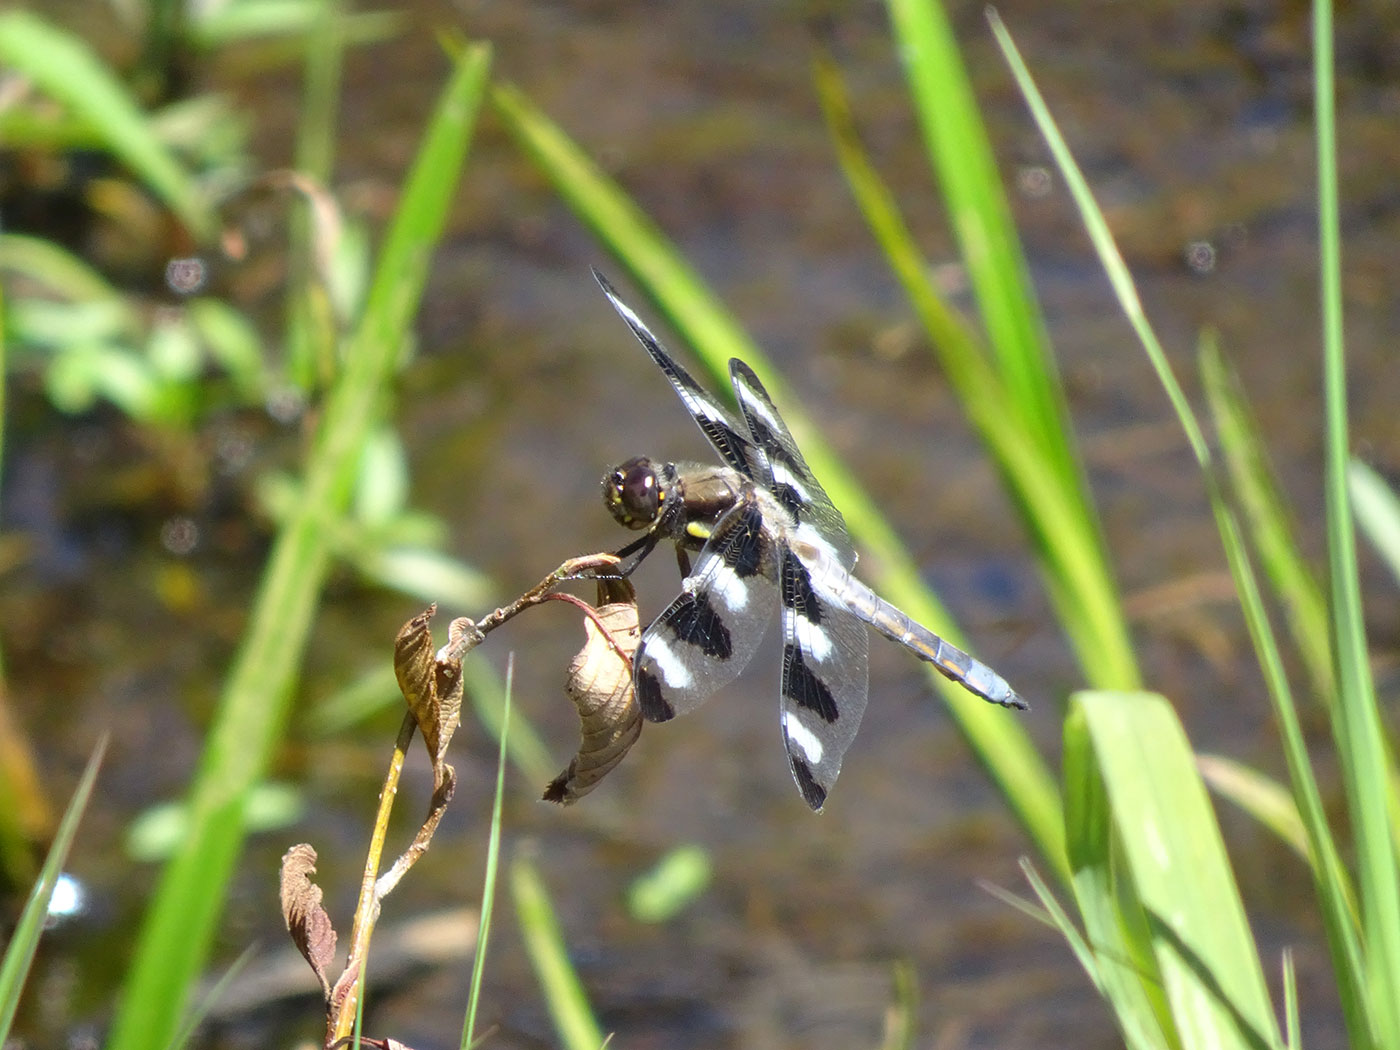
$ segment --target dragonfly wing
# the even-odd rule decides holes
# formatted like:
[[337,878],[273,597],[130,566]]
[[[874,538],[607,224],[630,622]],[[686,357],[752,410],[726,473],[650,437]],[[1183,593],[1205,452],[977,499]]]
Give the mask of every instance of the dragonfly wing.
[[756,457],[757,450],[730,413],[694,380],[690,375],[669,353],[641,319],[619,296],[608,280],[594,267],[593,275],[615,309],[663,372],[706,437],[728,465],[750,477],[764,477],[761,464]]
[[782,417],[755,373],[740,359],[730,361],[730,372],[740,409],[754,445],[759,449],[767,465],[770,491],[797,521],[798,537],[806,540],[847,569],[854,567],[856,556],[842,516],[813,474]]
[[781,690],[781,724],[791,770],[802,796],[813,810],[820,810],[839,773],[844,755],[856,736],[868,700],[868,634],[864,622],[841,605],[816,593],[807,566],[790,550],[783,551],[780,580],[784,654]]
[[648,721],[661,722],[692,710],[732,679],[750,662],[775,608],[776,573],[772,539],[757,502],[751,498],[741,501],[720,519],[700,555],[693,574],[686,579],[681,593],[646,630],[634,661],[634,681],[641,710]]

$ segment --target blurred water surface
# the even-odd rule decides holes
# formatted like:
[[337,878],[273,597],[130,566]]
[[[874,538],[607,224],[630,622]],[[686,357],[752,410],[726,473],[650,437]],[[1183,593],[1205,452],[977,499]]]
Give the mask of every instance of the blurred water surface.
[[[697,715],[649,730],[621,768],[580,806],[562,812],[535,800],[544,785],[509,779],[507,845],[534,849],[595,1006],[620,1047],[843,1048],[878,1045],[893,961],[910,960],[920,984],[920,1046],[1116,1046],[1114,1026],[1061,941],[979,890],[978,879],[1024,890],[1016,859],[1027,849],[906,654],[875,641],[867,719],[824,815],[811,816],[790,783],[777,729],[777,647]],[[831,155],[809,80],[811,6],[796,4],[487,3],[417,0],[399,37],[348,54],[335,188],[350,209],[383,220],[447,67],[432,31],[444,25],[495,44],[495,74],[518,84],[629,189],[749,327],[834,443],[858,467],[982,656],[1032,701],[1029,729],[1054,754],[1060,701],[1081,682],[1050,617],[1021,533],[849,198]],[[1189,390],[1197,331],[1213,325],[1242,375],[1311,549],[1320,551],[1318,322],[1306,8],[1253,4],[1017,3],[1000,7],[1096,189]],[[155,871],[122,858],[120,832],[134,813],[179,791],[189,775],[260,564],[260,526],[236,506],[182,508],[139,498],[141,443],[106,419],[27,429],[8,451],[8,525],[42,538],[45,573],[28,575],[5,601],[12,692],[56,784],[75,774],[98,731],[117,737],[75,864],[102,902],[88,921],[50,942],[32,990],[58,1006],[29,1013],[36,1034],[104,1014]],[[401,423],[413,449],[415,500],[454,523],[455,549],[515,594],[567,556],[621,542],[596,493],[603,468],[639,451],[678,459],[706,455],[703,439],[587,275],[607,260],[488,117],[483,121],[420,321],[421,354],[403,377]],[[1273,733],[1199,483],[1156,383],[1121,318],[986,31],[977,3],[955,13],[1067,380],[1072,409],[1152,685],[1174,699],[1197,746],[1279,770]],[[1394,15],[1360,6],[1341,12],[1339,59],[1346,274],[1356,447],[1383,472],[1400,464],[1400,371],[1394,365],[1399,85]],[[295,736],[276,773],[303,785],[314,805],[301,826],[251,842],[220,943],[225,961],[253,942],[280,947],[275,860],[292,841],[315,842],[332,912],[346,925],[363,843],[397,712],[344,740]],[[959,280],[951,244],[878,5],[830,5],[821,23],[850,81],[861,130],[943,280]],[[1339,1045],[1341,1033],[1306,873],[1251,824],[1222,812],[1266,965],[1294,945],[1312,1045]],[[385,919],[472,902],[479,894],[495,745],[470,721],[455,744],[460,791],[430,854],[388,903]],[[394,632],[415,605],[341,580],[330,590],[308,661],[305,705],[389,653]],[[544,729],[563,766],[577,730],[560,686],[579,631],[572,618],[544,612],[524,618],[481,655],[503,665],[506,645],[517,651],[517,705]],[[195,73],[255,113],[257,150],[267,168],[290,163],[301,77],[238,48]],[[468,963],[432,966],[372,999],[369,1029],[422,1047],[456,1045]],[[498,1047],[554,1046],[554,1037],[506,908],[492,947],[483,1011]],[[689,840],[712,851],[716,882],[688,913],[660,928],[628,920],[622,890],[671,846]],[[211,1046],[287,1045],[293,1033],[316,1035],[318,1006],[231,1016],[207,1037]],[[1389,670],[1395,637],[1391,582],[1373,576],[1373,643]],[[659,555],[639,578],[646,616],[676,589],[672,559]],[[202,522],[204,543],[177,559],[160,534],[177,510]],[[271,427],[252,430],[249,472],[295,440]],[[178,602],[163,585],[176,561],[199,580],[194,601]],[[421,770],[402,803],[414,815],[427,792]],[[274,288],[262,304],[274,332]]]

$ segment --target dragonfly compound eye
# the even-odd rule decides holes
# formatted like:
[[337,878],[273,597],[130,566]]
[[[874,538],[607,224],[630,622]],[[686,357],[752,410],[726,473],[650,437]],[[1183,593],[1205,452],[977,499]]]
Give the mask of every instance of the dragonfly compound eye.
[[646,529],[657,521],[664,495],[653,463],[647,457],[635,457],[612,470],[603,480],[603,494],[609,510],[618,522],[632,529]]

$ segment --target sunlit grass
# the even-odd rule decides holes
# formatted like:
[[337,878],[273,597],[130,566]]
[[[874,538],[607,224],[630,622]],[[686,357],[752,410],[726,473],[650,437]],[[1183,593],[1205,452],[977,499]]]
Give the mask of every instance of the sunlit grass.
[[[1327,496],[1333,596],[1329,618],[1334,654],[1330,684],[1342,709],[1333,736],[1347,776],[1349,807],[1358,822],[1356,888],[1340,858],[1321,801],[1280,651],[1251,562],[1250,543],[1263,546],[1285,602],[1298,584],[1286,567],[1301,563],[1284,525],[1279,505],[1259,494],[1268,492],[1242,413],[1215,386],[1220,438],[1239,470],[1248,462],[1255,494],[1253,529],[1246,531],[1226,495],[1208,442],[1170,368],[1101,212],[1003,26],[994,17],[993,27],[1077,205],[1124,312],[1132,324],[1173,405],[1202,474],[1282,734],[1294,797],[1308,838],[1308,850],[1342,1005],[1353,1046],[1395,1045],[1400,973],[1395,967],[1396,881],[1394,828],[1387,815],[1392,780],[1366,662],[1350,518],[1345,498],[1346,426],[1340,298],[1335,292],[1340,244],[1336,236],[1335,117],[1332,110],[1330,8],[1323,2],[1315,7],[1314,61],[1316,84],[1324,318],[1323,341],[1329,471],[1322,484]],[[1121,1028],[1131,1041],[1149,1030],[1173,1046],[1174,1041],[1280,1045],[1273,1015],[1256,1011],[1254,990],[1228,992],[1227,959],[1205,960],[1186,928],[1196,880],[1183,878],[1159,903],[1149,900],[1138,872],[1130,889],[1100,881],[1079,899],[1092,938],[1091,915],[1105,915],[1102,934],[1107,957],[1115,960],[1121,931],[1137,929],[1157,968],[1184,959],[1210,984],[1192,996],[1168,995],[1167,1011],[1156,1000],[1162,986],[1142,949],[1124,979],[1130,994],[1113,1000]],[[1113,804],[1133,822],[1144,795],[1136,791],[1141,774],[1129,770]],[[1219,884],[1208,904],[1221,916],[1233,914],[1233,878]],[[1196,814],[1193,835],[1210,836],[1214,817],[1208,810]],[[1126,831],[1126,821],[1115,828],[1122,849],[1139,833]],[[1224,1015],[1197,1009],[1204,997],[1226,1007]],[[1289,1031],[1296,1031],[1296,1001],[1288,988]],[[1184,811],[1171,821],[1191,831],[1193,817]],[[1101,821],[1093,837],[1114,841]],[[1076,770],[1067,746],[1066,776]],[[1356,923],[1352,900],[1360,902],[1360,925]],[[1187,781],[1196,781],[1194,771],[1181,771]],[[1146,1045],[1162,1045],[1149,1035]]]
[[474,955],[467,1005],[460,1045],[463,1050],[467,1050],[476,1042],[476,1020],[480,1005],[482,980],[484,976],[486,955],[492,923],[499,870],[502,824],[502,806],[505,789],[505,771],[509,750],[513,666],[508,668],[502,708],[502,720],[498,738],[499,745],[495,788],[492,805],[476,947]]
[[265,772],[293,696],[300,658],[330,563],[330,523],[348,507],[365,437],[384,411],[383,391],[399,359],[469,143],[490,60],[486,48],[464,51],[435,111],[376,262],[376,274],[362,317],[345,348],[341,369],[328,392],[323,417],[303,474],[301,501],[276,538],[240,651],[230,672],[198,776],[190,790],[191,833],[162,874],[141,934],[108,1046],[116,1050],[164,1045],[176,1031],[185,999],[206,958],[242,838],[244,798]]
[[510,869],[510,887],[526,950],[548,1007],[560,1045],[567,1050],[599,1050],[604,1044],[605,1035],[594,1014],[580,979],[568,955],[559,921],[543,879],[533,859],[523,853],[513,860]]
[[[1344,542],[1332,554],[1335,616],[1319,621],[1319,607],[1242,405],[1225,390],[1218,357],[1204,357],[1223,447],[1249,511],[1244,521],[1229,497],[1209,440],[1171,370],[1111,233],[999,21],[993,25],[1066,179],[1122,307],[1152,362],[1198,461],[1282,733],[1294,808],[1280,810],[1280,791],[1216,765],[1215,776],[1246,809],[1281,831],[1303,829],[1351,1035],[1359,1046],[1390,1030],[1396,994],[1390,932],[1395,887],[1393,831],[1384,820],[1391,778],[1378,732],[1359,624],[1346,610],[1354,601],[1355,561]],[[1188,744],[1168,704],[1147,694],[1087,693],[1074,698],[1066,731],[1066,816],[1039,774],[1020,780],[1003,765],[1021,731],[999,719],[983,738],[976,719],[959,723],[1043,854],[1071,886],[1083,931],[1071,939],[1131,1045],[1284,1045],[1219,832]],[[819,63],[817,81],[841,161],[862,210],[939,352],[946,371],[999,467],[1039,557],[1055,608],[1091,682],[1136,685],[1136,660],[1034,297],[965,76],[940,7],[921,0],[891,0],[889,5],[914,104],[963,249],[988,346],[929,288],[928,270],[893,202],[859,145],[837,71]],[[500,87],[492,97],[514,134],[573,208],[716,375],[731,354],[755,361],[756,349],[657,228],[518,89]],[[1274,596],[1287,605],[1317,693],[1345,697],[1336,742],[1349,772],[1349,798],[1365,824],[1355,890],[1322,809],[1280,648],[1265,608]],[[887,592],[944,631],[948,625],[929,601],[908,597],[896,571],[910,569],[886,525],[797,411],[793,429],[863,545],[896,570],[878,581]],[[1345,444],[1339,320],[1328,315],[1329,447]],[[1351,534],[1332,470],[1328,482],[1331,530]],[[1267,595],[1252,566],[1261,550],[1276,595]],[[1296,1033],[1296,994],[1285,986],[1287,1029]],[[1319,52],[1319,98],[1329,97],[1328,60]],[[1319,105],[1319,127],[1331,129],[1328,106]],[[1336,211],[1324,194],[1318,209],[1325,218]],[[1323,257],[1337,248],[1323,236]],[[1331,657],[1344,644],[1350,657]]]
[[212,239],[217,228],[213,202],[155,132],[149,116],[143,113],[127,88],[87,45],[27,11],[17,10],[0,14],[0,63],[28,77],[47,94],[63,102],[99,142],[141,177],[145,185],[161,197],[200,242]]
[[3,956],[0,960],[0,1045],[8,1045],[10,1031],[39,942],[49,916],[50,902],[95,785],[106,749],[105,738],[94,751],[59,824],[39,875],[13,929],[9,934]]

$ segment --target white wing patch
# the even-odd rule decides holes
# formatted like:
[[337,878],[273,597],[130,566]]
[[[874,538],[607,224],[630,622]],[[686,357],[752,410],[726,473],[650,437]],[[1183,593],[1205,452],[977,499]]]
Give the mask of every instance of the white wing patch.
[[721,562],[712,570],[707,583],[711,593],[718,597],[727,609],[737,611],[744,609],[749,604],[750,588],[738,575],[733,568]]
[[801,723],[799,719],[790,712],[784,712],[784,730],[789,741],[796,743],[811,764],[815,765],[821,763],[824,752],[824,748],[818,736]]
[[630,307],[614,294],[609,286],[604,286],[603,290],[610,302],[630,325],[650,334],[650,329]]
[[668,642],[659,632],[647,638],[645,645],[645,655],[658,669],[665,684],[676,689],[689,688],[693,683],[693,677],[688,667],[671,648]]
[[773,459],[770,464],[771,472],[775,483],[790,487],[803,502],[810,504],[814,498],[800,476],[792,472],[780,461]]
[[794,611],[793,620],[793,636],[795,641],[803,651],[820,663],[826,663],[831,656],[834,647],[826,632],[806,618]]
[[727,431],[733,431],[733,424],[727,414],[720,408],[707,400],[696,397],[694,407],[698,409],[698,414],[705,419]]
[[774,413],[764,399],[760,397],[748,387],[746,383],[741,382],[735,384],[736,392],[750,411],[756,416],[762,419],[769,428],[777,434],[787,434],[787,427]]

